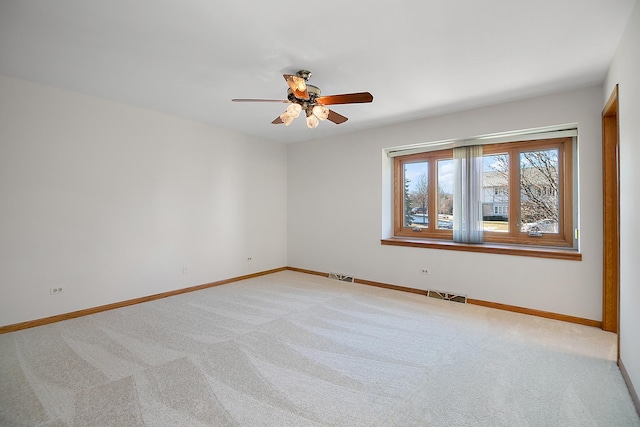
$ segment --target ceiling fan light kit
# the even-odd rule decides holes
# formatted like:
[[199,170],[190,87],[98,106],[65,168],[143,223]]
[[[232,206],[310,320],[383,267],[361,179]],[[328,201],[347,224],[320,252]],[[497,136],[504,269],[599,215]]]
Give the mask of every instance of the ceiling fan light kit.
[[346,122],[347,118],[329,109],[326,105],[358,103],[369,103],[373,101],[373,96],[367,92],[334,95],[322,97],[320,89],[315,86],[307,84],[308,79],[310,78],[312,73],[307,70],[300,70],[294,75],[288,74],[282,75],[289,86],[287,93],[287,100],[243,99],[231,99],[235,102],[267,102],[290,103],[286,110],[271,123],[276,124],[281,124],[290,125],[300,114],[304,109],[306,116],[306,123],[308,128],[313,128],[317,127],[320,121],[329,120],[336,124],[340,124]]

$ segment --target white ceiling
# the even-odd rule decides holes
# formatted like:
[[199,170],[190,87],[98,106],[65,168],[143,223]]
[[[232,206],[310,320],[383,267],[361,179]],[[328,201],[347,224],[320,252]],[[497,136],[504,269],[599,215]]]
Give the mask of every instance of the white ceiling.
[[[259,0],[208,1],[204,0],[0,0],[0,74],[79,92],[198,121],[276,141],[295,142],[420,118],[452,111],[602,82],[635,0],[325,0],[318,2]],[[368,91],[375,96],[372,104],[338,105],[331,108],[350,119],[341,125],[323,121],[317,129],[307,129],[303,119],[297,119],[288,127],[270,124],[285,108],[281,103],[231,103],[232,98],[285,99],[287,86],[281,74],[294,73],[301,68],[313,71],[310,83],[320,87],[324,95]]]

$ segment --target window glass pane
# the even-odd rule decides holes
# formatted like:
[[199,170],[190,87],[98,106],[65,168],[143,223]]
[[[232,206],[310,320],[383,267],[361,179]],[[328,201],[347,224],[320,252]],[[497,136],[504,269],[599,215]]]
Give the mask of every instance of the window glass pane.
[[558,149],[543,149],[545,150],[528,151],[520,153],[520,231],[535,235],[550,233],[558,233],[558,225],[560,216],[559,207]]
[[509,158],[507,153],[502,154],[483,155],[483,217],[484,231],[495,232],[509,232]]
[[438,181],[437,202],[437,212],[438,216],[437,227],[439,229],[453,229],[453,189],[454,185],[453,170],[453,159],[447,159],[437,161],[437,177]]
[[406,163],[404,169],[404,227],[414,227],[424,228],[428,227],[429,222],[428,207],[428,175],[428,162],[417,162],[415,163]]

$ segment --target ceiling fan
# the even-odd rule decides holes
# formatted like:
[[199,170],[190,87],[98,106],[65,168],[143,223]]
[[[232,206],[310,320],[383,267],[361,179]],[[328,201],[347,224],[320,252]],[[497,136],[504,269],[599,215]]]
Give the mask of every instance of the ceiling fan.
[[290,104],[287,108],[285,112],[273,120],[272,124],[284,124],[287,126],[304,111],[306,116],[306,123],[309,128],[313,128],[317,127],[320,121],[328,120],[336,124],[340,124],[346,122],[348,118],[337,113],[326,106],[330,105],[358,103],[369,103],[373,101],[373,96],[368,92],[364,92],[322,96],[319,88],[307,83],[312,74],[309,70],[299,70],[296,75],[288,74],[282,75],[289,86],[286,100],[258,99],[232,99],[233,102],[271,102],[286,103]]

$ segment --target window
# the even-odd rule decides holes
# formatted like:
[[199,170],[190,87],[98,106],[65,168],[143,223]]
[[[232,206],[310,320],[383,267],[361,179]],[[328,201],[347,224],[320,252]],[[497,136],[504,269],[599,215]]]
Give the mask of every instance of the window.
[[[497,243],[563,247],[573,247],[572,180],[572,137],[560,138],[483,145],[482,188],[481,198],[484,241],[488,243]],[[454,187],[453,168],[453,149],[395,156],[394,160],[395,192],[394,221],[395,237],[452,240]]]
[[[406,187],[404,190],[404,222],[403,227],[411,227],[415,229],[427,228],[429,223],[429,216],[428,212],[429,208],[429,162],[425,161],[409,162],[404,166],[404,178]],[[409,184],[412,184],[410,189]]]

